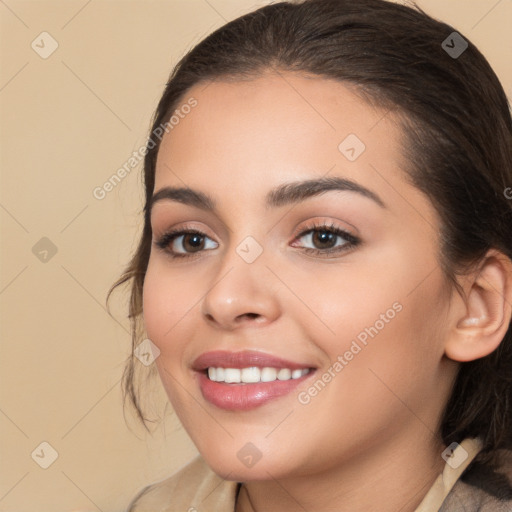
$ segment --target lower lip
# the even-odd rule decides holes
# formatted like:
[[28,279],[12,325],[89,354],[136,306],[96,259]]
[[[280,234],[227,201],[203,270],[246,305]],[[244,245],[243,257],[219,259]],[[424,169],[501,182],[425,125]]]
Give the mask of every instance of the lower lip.
[[199,384],[203,396],[207,401],[224,410],[243,411],[254,409],[276,399],[291,393],[299,384],[312,375],[313,371],[297,379],[292,379],[281,381],[277,380],[269,382],[265,382],[246,384],[236,384],[211,381],[204,372],[199,374]]

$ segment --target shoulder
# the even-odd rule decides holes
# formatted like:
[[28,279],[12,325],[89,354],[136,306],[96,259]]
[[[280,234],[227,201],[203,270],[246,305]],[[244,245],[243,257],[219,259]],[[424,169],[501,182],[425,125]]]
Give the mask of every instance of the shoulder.
[[479,463],[477,459],[471,463],[454,486],[441,507],[440,512],[456,512],[460,511],[473,512],[512,512],[512,450],[503,449],[498,451],[496,465],[491,466]]
[[147,486],[135,496],[125,512],[172,512],[176,511],[183,512],[198,512],[203,509],[205,504],[218,507],[219,512],[233,512],[237,486],[236,482],[225,481],[209,468],[201,457],[197,457],[175,474],[164,480]]

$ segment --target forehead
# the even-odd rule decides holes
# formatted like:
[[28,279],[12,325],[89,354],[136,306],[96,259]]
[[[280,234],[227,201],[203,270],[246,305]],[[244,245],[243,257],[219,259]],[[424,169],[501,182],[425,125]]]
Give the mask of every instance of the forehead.
[[[349,85],[333,80],[284,72],[264,75],[253,80],[221,81],[198,84],[187,92],[177,108],[179,120],[163,138],[156,164],[155,191],[166,186],[185,186],[204,191],[214,197],[228,199],[248,206],[259,197],[262,201],[269,190],[287,182],[330,176],[337,176],[355,181],[368,188],[375,190],[385,203],[393,205],[396,215],[410,215],[411,210],[429,210],[431,202],[418,190],[410,185],[404,173],[408,165],[401,152],[402,132],[393,115],[364,101]],[[193,100],[195,107],[180,112],[180,107]]]
[[188,113],[174,116],[170,131],[163,138],[157,162],[157,181],[163,164],[207,171],[229,162],[233,178],[241,173],[250,174],[251,169],[261,174],[264,168],[277,172],[286,173],[289,166],[297,170],[305,165],[326,173],[334,164],[340,164],[347,173],[359,166],[353,159],[360,153],[364,160],[400,159],[399,143],[400,131],[394,122],[385,116],[386,112],[368,105],[345,84],[317,77],[307,77],[289,73],[265,74],[253,80],[202,83],[189,90],[177,107],[178,112],[193,97],[197,106],[185,109]]

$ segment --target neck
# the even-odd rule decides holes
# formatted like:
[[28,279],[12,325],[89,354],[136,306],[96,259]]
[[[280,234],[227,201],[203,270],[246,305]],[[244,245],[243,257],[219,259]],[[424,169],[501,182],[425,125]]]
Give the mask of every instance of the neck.
[[335,510],[339,512],[372,512],[376,510],[380,512],[414,512],[438,476],[442,471],[445,463],[441,456],[444,447],[441,440],[430,438],[401,439],[380,448],[373,447],[366,453],[321,473],[294,478],[276,479],[244,483],[239,494],[235,512],[278,512],[285,510],[292,512],[302,512],[306,511],[325,512]]

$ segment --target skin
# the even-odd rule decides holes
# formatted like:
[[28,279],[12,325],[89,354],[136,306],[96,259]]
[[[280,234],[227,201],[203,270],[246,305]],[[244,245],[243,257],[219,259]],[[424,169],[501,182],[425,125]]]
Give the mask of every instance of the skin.
[[[505,332],[511,309],[503,303],[510,294],[510,265],[490,252],[488,264],[461,282],[468,295],[464,298],[453,292],[438,263],[440,221],[429,199],[407,182],[404,172],[408,165],[401,154],[401,130],[390,114],[370,106],[342,83],[288,73],[267,73],[253,80],[199,84],[183,98],[196,97],[198,105],[164,137],[157,160],[155,192],[166,186],[187,187],[209,194],[218,205],[215,213],[167,199],[154,203],[151,220],[155,242],[172,227],[194,228],[206,234],[204,249],[188,258],[172,259],[168,253],[153,245],[144,286],[144,320],[148,336],[162,352],[155,362],[169,399],[204,459],[221,477],[244,482],[236,511],[258,510],[373,511],[414,511],[445,464],[441,456],[444,447],[437,428],[460,361],[482,357],[496,348]],[[191,363],[206,350],[256,350],[317,368],[295,391],[249,412],[223,411],[202,398]],[[329,191],[297,203],[267,209],[264,198],[270,190],[284,183],[326,177],[350,178],[379,196],[385,207],[354,191]],[[403,307],[306,406],[297,399],[348,350],[356,336],[374,323],[397,302]],[[329,255],[306,253],[305,248],[316,248],[311,237],[298,235],[314,225],[333,224],[360,238],[360,245]],[[356,134],[367,149],[352,163],[337,148],[348,134]],[[248,235],[254,238],[264,251],[253,263],[246,263],[235,250]],[[236,454],[248,441],[255,445],[263,456],[252,468],[245,467]],[[179,239],[171,247],[185,251]],[[336,237],[338,247],[346,240]]]

